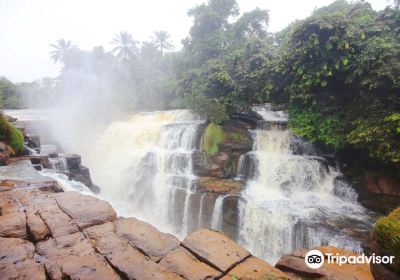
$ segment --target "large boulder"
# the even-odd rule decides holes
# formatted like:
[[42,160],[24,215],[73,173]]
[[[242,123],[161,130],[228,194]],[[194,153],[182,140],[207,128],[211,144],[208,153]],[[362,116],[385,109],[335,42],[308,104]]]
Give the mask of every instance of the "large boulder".
[[46,278],[45,270],[43,264],[40,264],[33,260],[35,249],[34,245],[28,241],[17,238],[4,238],[0,237],[0,279],[24,279],[41,280],[45,280]]
[[108,202],[98,199],[92,196],[82,195],[76,192],[62,192],[64,193],[53,194],[60,208],[72,218],[77,224],[81,229],[88,227],[108,221],[114,221],[116,218],[116,212]]
[[51,164],[48,155],[33,155],[29,157],[30,160],[33,165],[40,165],[44,168],[51,168]]
[[226,272],[248,257],[251,254],[245,249],[219,232],[211,230],[201,229],[187,236],[181,244],[187,249],[196,257],[222,272]]
[[[339,265],[337,262],[329,263],[325,260],[323,266],[317,269],[313,269],[308,267],[305,262],[305,256],[308,250],[304,249],[299,249],[290,255],[282,257],[277,263],[275,267],[298,278],[329,280],[341,280],[345,279],[362,280],[374,280],[369,264],[357,264],[347,263]],[[361,256],[353,252],[330,246],[315,247],[312,249],[319,250],[323,255],[330,254],[344,256],[352,256],[356,257]]]
[[183,276],[185,279],[192,280],[201,280],[214,279],[221,275],[221,272],[211,267],[195,258],[192,254],[183,247],[180,247],[168,253],[161,261],[160,264],[179,275]]
[[243,262],[238,265],[228,272],[225,276],[220,279],[225,280],[230,280],[235,279],[248,280],[271,279],[275,279],[286,280],[293,279],[289,275],[270,265],[256,257],[250,257]]
[[150,258],[144,255],[138,250],[132,247],[129,241],[119,236],[115,232],[115,227],[113,223],[109,222],[104,224],[93,226],[85,229],[84,232],[99,253],[105,256],[109,262],[115,268],[127,279],[163,279],[167,280],[172,279],[183,279],[173,272],[169,271],[163,266],[155,262]]
[[116,234],[120,236],[129,241],[131,245],[139,250],[144,253],[152,259],[158,261],[165,255],[169,252],[179,247],[180,242],[176,237],[170,234],[160,232],[155,228],[149,224],[138,220],[134,218],[121,218],[115,221],[115,230]]
[[[400,208],[396,208],[389,215],[381,217],[375,224],[371,237],[366,248],[370,254],[374,254],[378,256],[395,256],[394,263],[390,264],[377,264],[372,266],[375,278],[380,279],[394,279],[400,276]],[[391,278],[390,275],[394,275]]]
[[26,216],[23,208],[19,201],[12,196],[7,193],[0,197],[0,237],[19,237],[23,238],[27,236],[26,221]]
[[93,255],[87,256],[69,256],[64,258],[60,268],[63,275],[65,279],[73,279],[108,280],[119,280],[120,278],[118,274],[112,269],[106,260],[100,257]]

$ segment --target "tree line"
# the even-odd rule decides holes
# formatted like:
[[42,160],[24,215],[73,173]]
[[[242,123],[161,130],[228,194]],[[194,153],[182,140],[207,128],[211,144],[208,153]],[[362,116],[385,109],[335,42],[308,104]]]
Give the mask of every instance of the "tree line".
[[110,80],[115,98],[125,110],[148,110],[178,108],[189,108],[207,116],[210,122],[221,123],[228,120],[236,112],[249,110],[255,104],[270,102],[287,109],[290,114],[290,125],[293,131],[313,142],[321,143],[336,150],[358,150],[362,155],[382,163],[399,166],[400,162],[400,14],[398,1],[377,13],[368,2],[338,0],[327,6],[317,9],[306,19],[293,22],[279,33],[268,32],[269,12],[258,8],[240,15],[236,0],[210,0],[189,10],[188,15],[194,20],[188,35],[182,42],[183,46],[180,51],[171,51],[172,44],[166,31],[157,31],[151,41],[140,44],[127,32],[121,32],[112,39],[114,47],[109,53],[99,46],[89,52],[81,50],[68,41],[60,40],[53,46],[52,59],[63,64],[60,76],[47,86],[42,86],[38,92],[47,91],[45,100],[52,100],[61,84],[62,79],[74,70],[93,73],[102,79]]

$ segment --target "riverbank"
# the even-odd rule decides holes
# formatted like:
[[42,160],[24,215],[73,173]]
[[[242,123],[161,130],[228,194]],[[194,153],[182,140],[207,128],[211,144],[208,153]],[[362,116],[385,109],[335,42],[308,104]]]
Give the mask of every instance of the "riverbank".
[[[373,279],[369,267],[361,266],[341,270],[336,267],[327,267],[312,273],[305,268],[304,260],[297,256],[296,263],[284,259],[278,263],[286,273],[253,256],[245,249],[219,232],[206,229],[197,230],[181,241],[175,236],[161,232],[149,224],[134,218],[119,217],[109,203],[93,196],[85,195],[72,191],[64,192],[61,186],[50,178],[42,176],[31,166],[31,178],[26,181],[2,178],[0,192],[1,213],[0,218],[0,263],[1,279],[165,279],[230,279],[298,279],[306,271],[307,279],[343,279],[349,275],[355,279]],[[20,162],[7,167],[9,172],[17,174]],[[35,180],[31,179],[34,173]]]
[[[60,186],[50,178],[41,176],[37,172],[34,184],[32,180],[24,182],[19,180],[16,186],[12,177],[7,180],[2,179],[0,197],[1,208],[0,225],[0,244],[1,250],[0,263],[1,279],[174,279],[216,279],[229,275],[238,268],[249,277],[258,273],[270,274],[276,277],[286,277],[285,274],[257,258],[251,256],[249,252],[220,233],[214,231],[203,229],[191,234],[182,241],[170,234],[162,233],[149,224],[136,219],[119,217],[109,203],[92,196],[83,195],[76,192],[64,192]],[[18,164],[13,164],[9,171],[18,168]],[[258,270],[252,272],[255,263]],[[32,166],[31,175],[36,172]]]
[[[339,267],[325,267],[321,270],[311,271],[305,266],[303,249],[282,257],[276,265],[280,271],[259,258],[252,256],[250,252],[219,232],[199,227],[180,240],[173,235],[161,232],[150,224],[134,218],[120,218],[110,204],[97,198],[87,189],[89,196],[65,189],[53,179],[42,175],[52,173],[35,171],[61,165],[66,180],[77,178],[75,173],[83,169],[78,155],[60,154],[52,153],[46,156],[36,155],[20,158],[13,158],[10,165],[0,167],[0,199],[2,212],[0,216],[0,232],[2,247],[8,248],[2,256],[1,269],[8,274],[4,278],[40,279],[43,275],[48,279],[89,279],[105,277],[104,279],[178,279],[294,279],[344,279],[349,276],[355,279],[373,279],[369,266],[354,267],[349,265],[345,270]],[[201,183],[206,190],[218,180],[221,191],[225,194],[226,184],[233,196],[229,196],[229,201],[235,198],[237,208],[237,194],[230,187],[234,181],[215,177],[204,177]],[[214,209],[218,208],[224,217],[229,214],[223,207],[228,200],[226,195],[215,201]],[[23,248],[14,261],[10,261],[14,247]],[[260,234],[256,238],[269,239],[270,244],[279,244],[279,240],[272,240],[270,236]],[[328,251],[355,254],[329,246]],[[219,223],[218,215],[212,214],[212,225]],[[208,190],[206,194],[216,194],[216,192]],[[135,212],[131,212],[128,216],[135,216]]]

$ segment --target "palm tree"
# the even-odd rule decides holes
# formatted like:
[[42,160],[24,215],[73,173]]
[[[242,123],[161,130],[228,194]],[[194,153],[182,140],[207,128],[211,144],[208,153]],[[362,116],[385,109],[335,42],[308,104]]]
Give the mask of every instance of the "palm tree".
[[112,51],[112,53],[116,54],[119,59],[124,61],[132,58],[136,56],[138,52],[138,41],[134,40],[131,35],[125,31],[121,31],[117,34],[116,34],[111,42],[112,44],[116,45]]
[[73,48],[74,48],[71,41],[67,41],[63,39],[58,39],[60,40],[57,40],[56,44],[50,44],[50,46],[54,48],[54,50],[50,52],[51,59],[55,62],[54,63],[60,62],[64,62],[66,54],[69,51]]
[[163,54],[164,54],[164,50],[168,50],[174,47],[171,41],[169,40],[170,36],[166,31],[156,31],[155,33],[154,31],[154,36],[152,39],[152,43],[154,44],[156,48],[160,49]]

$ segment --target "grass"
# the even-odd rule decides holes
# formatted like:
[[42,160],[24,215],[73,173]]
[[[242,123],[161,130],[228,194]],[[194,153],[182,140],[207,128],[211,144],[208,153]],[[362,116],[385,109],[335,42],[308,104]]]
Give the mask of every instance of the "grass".
[[11,153],[15,155],[19,155],[23,153],[25,148],[24,143],[24,138],[23,134],[20,130],[16,128],[9,122],[8,121],[2,113],[0,113],[0,141],[2,141],[6,143],[11,149]]

